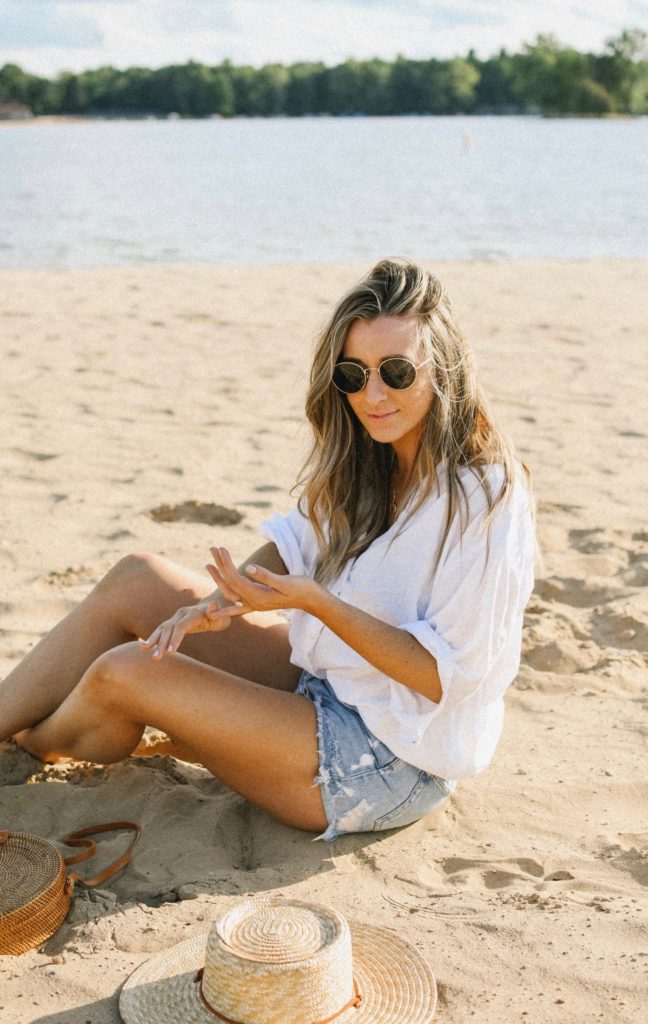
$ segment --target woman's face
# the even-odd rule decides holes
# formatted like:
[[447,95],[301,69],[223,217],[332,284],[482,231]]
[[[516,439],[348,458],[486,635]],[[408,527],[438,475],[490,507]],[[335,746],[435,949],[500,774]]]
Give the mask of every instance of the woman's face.
[[366,385],[362,391],[346,396],[352,410],[375,442],[393,445],[401,469],[410,470],[423,424],[431,405],[434,395],[430,363],[418,369],[414,385],[403,391],[388,388],[376,370],[381,361],[391,356],[405,356],[417,367],[425,358],[417,334],[417,325],[414,317],[396,317],[382,316],[372,320],[357,319],[352,325],[347,335],[342,355],[345,360],[356,362],[366,368],[372,368]]

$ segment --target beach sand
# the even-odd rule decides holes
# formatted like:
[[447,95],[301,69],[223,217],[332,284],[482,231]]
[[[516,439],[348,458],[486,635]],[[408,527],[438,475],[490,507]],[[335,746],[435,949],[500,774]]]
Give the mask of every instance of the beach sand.
[[[144,827],[134,862],[98,892],[78,891],[68,922],[42,947],[18,958],[0,957],[0,1018],[8,1024],[106,1024],[118,1021],[118,988],[146,956],[202,930],[247,893],[281,894],[324,902],[353,919],[393,928],[429,956],[439,984],[438,1020],[453,1024],[641,1022],[648,1006],[648,812],[646,750],[648,731],[648,490],[645,373],[648,263],[610,262],[430,264],[448,286],[459,320],[473,342],[487,394],[533,472],[543,561],[528,609],[521,670],[508,695],[504,736],[488,771],[462,783],[444,808],[402,831],[345,837],[330,846],[276,823],[199,768],[165,755],[105,767],[71,764],[44,766],[10,747],[0,748],[0,825],[60,840],[67,832],[100,821],[135,819]],[[1,676],[124,554],[137,550],[157,551],[201,571],[213,543],[226,545],[239,561],[258,545],[258,524],[272,510],[285,511],[307,441],[302,409],[313,337],[338,295],[367,269],[365,264],[0,272],[2,491],[0,504]],[[217,503],[242,515],[237,525],[193,522],[186,502]],[[116,835],[100,841],[101,865],[122,852],[125,838]]]

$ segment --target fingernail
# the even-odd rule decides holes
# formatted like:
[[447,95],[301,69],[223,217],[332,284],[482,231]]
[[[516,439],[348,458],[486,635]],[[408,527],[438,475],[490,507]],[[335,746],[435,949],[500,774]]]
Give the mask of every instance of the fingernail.
[[250,574],[256,574],[258,568],[254,565],[249,565],[246,567],[246,571]]
[[243,606],[243,602],[239,601],[236,601],[234,605],[234,606],[238,608],[242,608]]
[[173,652],[174,649],[172,644],[169,644],[168,649],[167,647],[168,652]]

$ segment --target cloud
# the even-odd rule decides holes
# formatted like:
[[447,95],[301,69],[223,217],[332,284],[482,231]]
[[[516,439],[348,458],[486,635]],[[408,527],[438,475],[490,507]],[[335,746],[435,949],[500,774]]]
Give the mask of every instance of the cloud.
[[6,0],[0,10],[0,48],[7,49],[22,47],[38,48],[45,47],[70,48],[75,49],[100,46],[104,40],[94,18],[70,12],[64,9],[70,4],[47,3],[42,0]]
[[472,48],[484,58],[505,48],[513,52],[540,34],[554,33],[562,43],[599,52],[607,39],[627,27],[648,25],[648,3],[638,0],[592,0],[565,4],[564,0],[507,0],[330,0],[3,0],[0,9],[0,44],[4,57],[42,74],[56,74],[60,69],[80,70],[109,63],[120,68],[135,65],[156,67],[192,59],[213,65],[227,58],[237,63],[261,64],[274,62],[321,61],[331,65],[351,57],[393,59],[399,53],[412,58],[447,57],[465,54]]

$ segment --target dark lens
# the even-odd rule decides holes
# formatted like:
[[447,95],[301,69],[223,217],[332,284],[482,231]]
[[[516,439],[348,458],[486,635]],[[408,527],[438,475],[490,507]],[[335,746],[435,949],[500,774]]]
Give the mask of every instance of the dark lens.
[[336,365],[333,374],[333,383],[340,391],[346,394],[355,393],[359,391],[363,388],[365,381],[365,374],[363,369],[359,365],[349,362],[341,362]]
[[382,362],[380,366],[380,375],[384,383],[391,389],[402,390],[408,388],[413,384],[416,377],[416,368],[409,360],[399,357],[393,357]]

